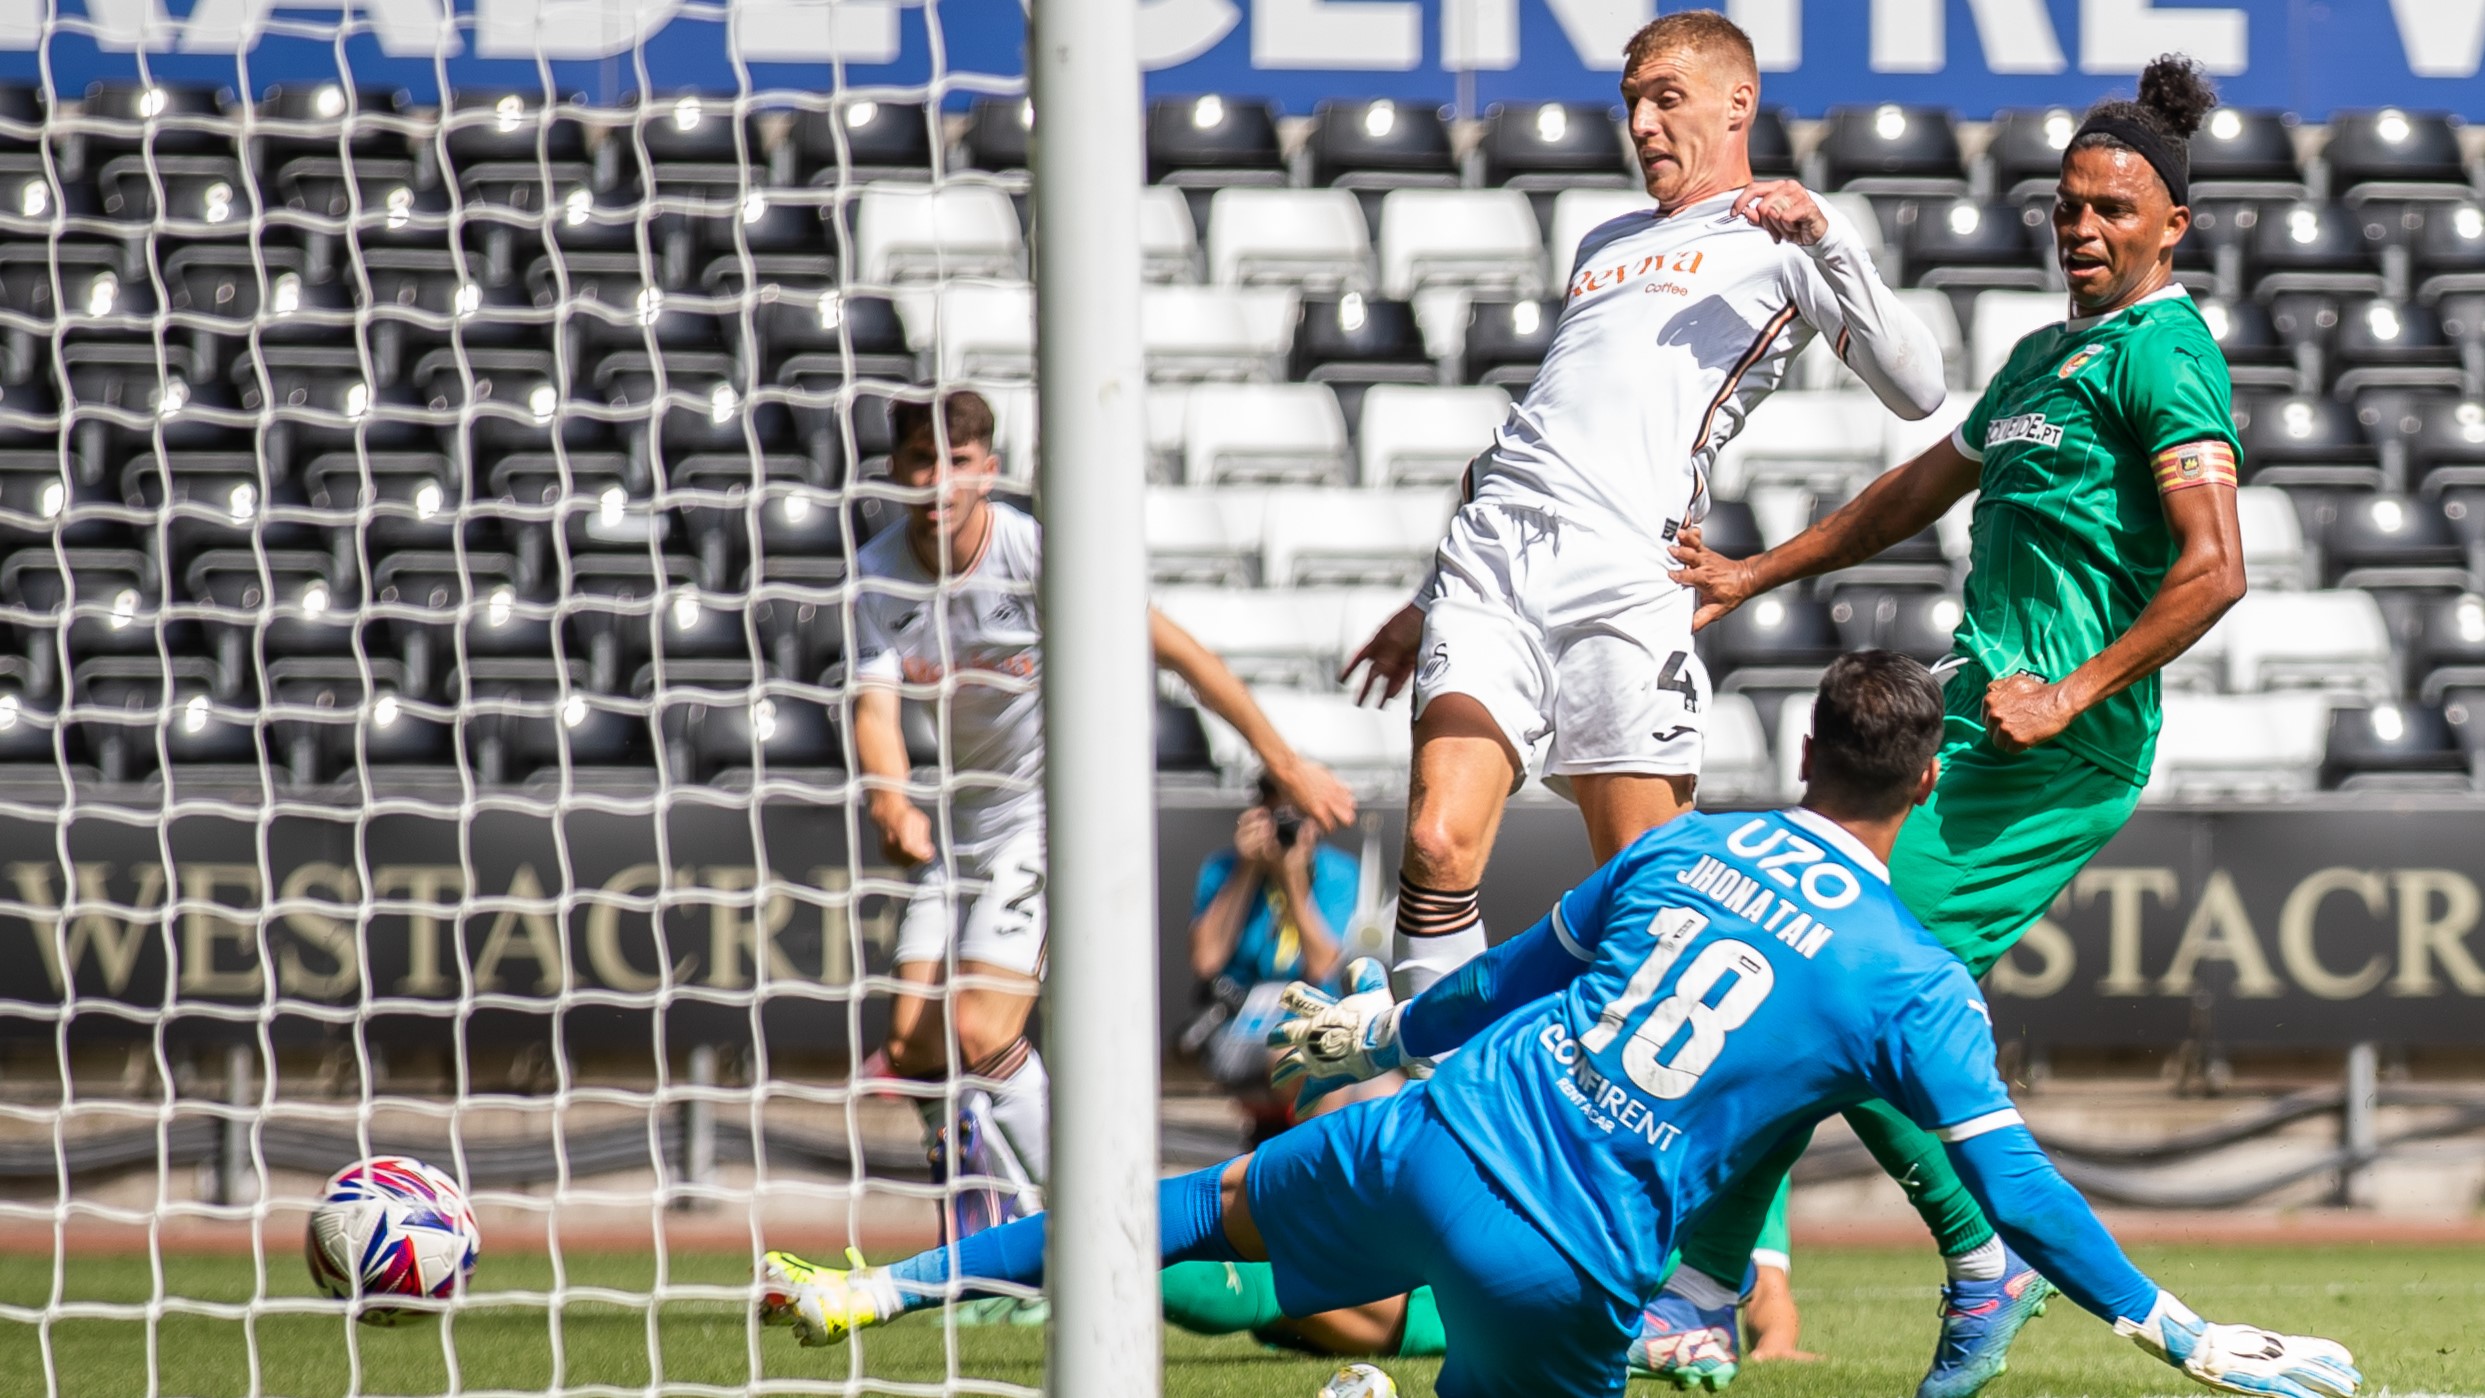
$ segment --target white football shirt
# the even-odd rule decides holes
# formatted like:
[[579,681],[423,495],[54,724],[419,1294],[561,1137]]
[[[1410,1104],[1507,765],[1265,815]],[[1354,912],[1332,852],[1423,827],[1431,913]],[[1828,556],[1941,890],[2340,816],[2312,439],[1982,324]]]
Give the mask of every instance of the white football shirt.
[[1664,214],[1654,206],[1601,224],[1582,239],[1550,346],[1536,378],[1476,467],[1475,498],[1547,510],[1615,540],[1644,540],[1658,555],[1674,531],[1706,513],[1708,469],[1759,400],[1780,384],[1793,358],[1815,333],[1830,336],[1839,353],[1895,412],[1921,418],[1940,406],[1944,392],[1938,343],[1881,282],[1854,228],[1837,209],[1823,206],[1830,232],[1812,247],[1774,241],[1767,231],[1732,212],[1739,188]]
[[903,521],[883,530],[858,551],[854,675],[860,684],[941,686],[948,695],[946,729],[956,843],[972,845],[1013,831],[1042,817],[1043,746],[1040,631],[1036,603],[1041,571],[1041,532],[1034,520],[1009,504],[993,501],[990,538],[975,566],[949,579],[945,594],[909,545]]

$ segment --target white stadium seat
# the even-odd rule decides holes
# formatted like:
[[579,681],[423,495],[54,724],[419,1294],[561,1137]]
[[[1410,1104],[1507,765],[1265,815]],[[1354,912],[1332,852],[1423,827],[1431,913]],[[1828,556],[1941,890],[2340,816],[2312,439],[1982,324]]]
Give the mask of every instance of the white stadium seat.
[[1998,372],[2018,342],[2034,331],[2063,321],[2068,307],[2064,292],[1988,290],[1975,295],[1970,332],[1971,366],[1968,381],[1970,388],[1982,388]]
[[919,284],[899,287],[894,294],[909,345],[923,361],[925,377],[1029,379],[1034,375],[1034,300],[1031,286],[1024,283],[949,283],[936,287]]
[[1152,383],[1147,390],[1144,406],[1145,427],[1147,438],[1149,480],[1157,482],[1175,482],[1181,479],[1183,440],[1191,385]]
[[1883,230],[1877,213],[1868,197],[1855,193],[1832,193],[1817,196],[1826,206],[1844,214],[1886,278],[1893,270],[1888,264]]
[[1264,381],[1275,377],[1292,338],[1298,303],[1294,293],[1280,289],[1209,286],[1158,285],[1143,288],[1140,306],[1142,347],[1151,379],[1163,381],[1222,380]]
[[1512,400],[1504,389],[1489,386],[1444,388],[1377,384],[1364,395],[1359,429],[1359,481],[1365,486],[1459,481],[1472,457],[1491,445],[1495,431],[1507,420]]
[[1463,286],[1480,293],[1528,297],[1542,295],[1546,281],[1541,236],[1528,197],[1516,190],[1393,190],[1382,197],[1379,245],[1382,294],[1402,300],[1430,286]]
[[1022,240],[1014,206],[1003,190],[984,184],[914,185],[889,183],[866,186],[856,203],[855,246],[860,282],[882,284],[964,277],[1016,278],[1024,274]]
[[1775,730],[1775,762],[1780,798],[1789,801],[1800,799],[1804,785],[1801,775],[1801,759],[1804,741],[1810,734],[1814,697],[1811,693],[1789,694],[1779,708]]
[[1940,290],[1918,288],[1896,289],[1893,294],[1897,301],[1932,332],[1944,358],[1946,382],[1955,393],[1966,380],[1967,366],[1965,345],[1955,310],[1949,297]]
[[1406,593],[1427,573],[1440,538],[1438,527],[1422,528],[1401,507],[1395,492],[1297,487],[1271,493],[1264,519],[1261,549],[1264,579],[1269,586],[1391,585]]
[[994,453],[1002,459],[1002,478],[1017,488],[1033,490],[1038,461],[1037,393],[1032,383],[987,383],[974,386],[976,391],[987,400],[995,415]]
[[[1300,754],[1362,784],[1402,784],[1411,758],[1411,723],[1403,702],[1383,709],[1359,708],[1347,695],[1254,688],[1254,696],[1273,725]],[[1211,715],[1202,714],[1211,749],[1222,769],[1242,772],[1255,760],[1238,735]]]
[[1189,204],[1180,189],[1159,185],[1144,186],[1140,193],[1139,227],[1144,279],[1153,283],[1187,283],[1198,280],[1199,243]]
[[2312,585],[2313,574],[2298,514],[2286,491],[2271,486],[2244,486],[2237,490],[2236,497],[2247,582],[2252,589],[2299,591]]
[[1385,622],[1408,605],[1412,598],[1409,590],[1402,587],[1354,587],[1334,590],[1337,626],[1339,664],[1357,652]]
[[2325,746],[2330,698],[2310,692],[2238,695],[2199,694],[2176,691],[2163,696],[2163,721],[2150,780],[2142,795],[2146,801],[2210,797],[2274,797],[2314,791]]
[[1974,407],[1974,395],[1962,392],[1952,392],[1946,396],[1941,406],[1925,419],[1910,420],[1886,411],[1882,418],[1882,465],[1886,469],[1905,464],[1935,444],[1952,436],[1958,425]]
[[1208,247],[1212,281],[1225,286],[1272,284],[1315,290],[1369,289],[1371,245],[1361,208],[1352,192],[1330,189],[1227,188],[1218,190],[1210,200]]
[[1257,579],[1262,509],[1239,498],[1244,492],[1200,487],[1152,486],[1145,496],[1145,526],[1152,576],[1157,583],[1237,587],[1251,587]]
[[1319,384],[1203,384],[1193,389],[1187,409],[1184,438],[1184,482],[1199,485],[1249,481],[1342,484],[1347,477],[1350,447],[1344,418],[1333,392]]
[[1220,656],[1246,682],[1297,688],[1334,688],[1340,629],[1338,599],[1327,591],[1181,586],[1157,588],[1152,599],[1158,609]]
[[2238,695],[2269,690],[2316,690],[2343,699],[2382,703],[2398,698],[2398,670],[2385,620],[2373,596],[2357,589],[2319,592],[2248,594],[2203,639],[2224,653],[2227,690]]
[[1751,487],[1794,483],[1820,490],[1836,491],[1878,472],[1882,458],[1882,420],[1890,414],[1868,391],[1801,392],[1788,390],[1772,394],[1760,402],[1735,437],[1720,450],[1712,475],[1719,498],[1738,498]]
[[1597,227],[1624,214],[1652,209],[1655,203],[1643,191],[1631,190],[1568,189],[1555,195],[1547,251],[1551,287],[1566,288],[1582,237]]
[[1747,695],[1734,693],[1713,695],[1705,720],[1699,791],[1702,802],[1769,801],[1778,795],[1779,779],[1755,705]]

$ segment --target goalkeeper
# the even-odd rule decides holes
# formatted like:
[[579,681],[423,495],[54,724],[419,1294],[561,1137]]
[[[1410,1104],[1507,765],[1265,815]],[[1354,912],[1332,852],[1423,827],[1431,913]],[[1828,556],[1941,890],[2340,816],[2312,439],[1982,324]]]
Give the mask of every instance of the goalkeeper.
[[[1722,558],[1686,531],[1675,578],[1699,590],[1702,627],[1766,590],[1859,563],[1923,529],[1974,490],[1971,557],[1945,701],[1949,723],[1940,784],[1897,839],[1891,874],[1900,899],[1978,977],[1993,965],[2127,820],[2147,779],[2160,720],[2157,671],[2192,646],[2245,591],[2235,492],[2238,455],[2225,361],[2199,311],[2172,277],[2173,251],[2188,229],[2186,139],[2217,99],[2188,59],[2164,57],[2147,67],[2135,102],[2105,102],[2090,112],[2065,152],[2052,221],[2073,315],[2023,338],[1952,437],[1879,480],[1806,532],[1744,562]],[[1895,1105],[1871,1101],[1847,1112],[1847,1120],[1921,1212],[1948,1263],[1940,1346],[1918,1398],[1968,1398],[2003,1370],[2008,1344],[2052,1291],[2038,1271],[2007,1250],[1936,1140]],[[1684,1245],[1684,1268],[1649,1313],[1652,1333],[1732,1332],[1725,1309],[1776,1179],[1748,1180]],[[1658,1353],[1649,1366],[1681,1385],[1724,1386],[1734,1366],[1712,1346],[1706,1359]]]
[[[1942,1139],[2003,1230],[2075,1299],[2147,1350],[2214,1388],[2271,1398],[2352,1398],[2362,1381],[2340,1345],[2204,1321],[2137,1271],[2027,1132],[1997,1074],[1986,1009],[1966,968],[1919,927],[1890,890],[1884,863],[1909,812],[1934,789],[1943,721],[1940,690],[1921,664],[1885,651],[1841,658],[1826,673],[1805,753],[1805,805],[1765,815],[1686,815],[1636,840],[1528,930],[1404,1004],[1392,1004],[1377,963],[1357,963],[1345,1002],[1298,986],[1279,1036],[1294,1047],[1280,1071],[1306,1079],[1306,1098],[1449,1052],[1430,1079],[1301,1124],[1249,1155],[1160,1184],[1161,1252],[1165,1262],[1269,1260],[1284,1310],[1304,1316],[1432,1286],[1448,1339],[1436,1390],[1443,1397],[1624,1394],[1626,1347],[1684,1220],[1696,1218],[1728,1181],[1787,1159],[1822,1115],[1873,1096],[1893,1101]],[[762,1317],[816,1347],[953,1295],[1042,1282],[1047,1220],[1041,1213],[883,1268],[827,1269],[772,1251],[757,1292]]]

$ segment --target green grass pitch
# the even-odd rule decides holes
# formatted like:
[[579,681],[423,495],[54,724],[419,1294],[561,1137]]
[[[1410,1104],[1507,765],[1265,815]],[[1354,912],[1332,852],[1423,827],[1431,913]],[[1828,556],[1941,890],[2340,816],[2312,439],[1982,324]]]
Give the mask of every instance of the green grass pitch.
[[[2446,1248],[2190,1249],[2140,1249],[2140,1263],[2208,1316],[2336,1337],[2355,1349],[2374,1393],[2485,1395],[2485,1251]],[[577,1299],[555,1321],[542,1306],[481,1306],[458,1315],[451,1330],[459,1390],[664,1391],[673,1384],[738,1388],[749,1382],[749,1336],[737,1308],[723,1301],[672,1302],[651,1319],[644,1307]],[[1819,1364],[1756,1366],[1736,1386],[1737,1398],[1901,1398],[1912,1391],[1934,1334],[1935,1263],[1922,1251],[1817,1250],[1799,1255],[1796,1272],[1807,1346],[1825,1355]],[[241,1321],[168,1314],[150,1344],[144,1322],[59,1318],[48,1336],[59,1398],[110,1398],[145,1393],[151,1353],[165,1395],[250,1395],[250,1340]],[[2181,1392],[2189,1386],[2063,1301],[2029,1330],[1992,1398],[2125,1398]],[[858,1373],[895,1384],[936,1383],[953,1371],[974,1392],[977,1380],[1032,1386],[1040,1383],[1043,1331],[997,1327],[947,1329],[935,1318],[919,1317],[862,1337]],[[1313,1398],[1330,1365],[1233,1338],[1208,1339],[1168,1334],[1168,1398]],[[349,1392],[347,1326],[339,1317],[263,1315],[253,1326],[264,1395],[300,1398]],[[357,1328],[364,1394],[435,1395],[452,1391],[442,1325],[429,1319],[398,1329]],[[144,1302],[151,1293],[151,1265],[143,1256],[71,1260],[63,1300]],[[166,1294],[237,1303],[252,1293],[248,1258],[177,1256],[164,1259]],[[856,1372],[856,1351],[799,1351],[783,1331],[759,1333],[761,1370],[768,1379],[841,1380]],[[0,1394],[47,1395],[44,1346],[35,1325],[0,1319]],[[640,1291],[655,1275],[649,1256],[572,1255],[570,1284]],[[478,1291],[549,1289],[548,1257],[487,1255],[477,1277]],[[48,1258],[0,1259],[0,1304],[42,1306],[50,1287]],[[747,1273],[742,1256],[700,1254],[669,1259],[674,1281],[731,1284]],[[311,1294],[299,1257],[281,1253],[268,1259],[273,1293]],[[1380,1360],[1408,1395],[1428,1394],[1435,1367],[1429,1360]],[[1665,1390],[1640,1383],[1634,1397]]]

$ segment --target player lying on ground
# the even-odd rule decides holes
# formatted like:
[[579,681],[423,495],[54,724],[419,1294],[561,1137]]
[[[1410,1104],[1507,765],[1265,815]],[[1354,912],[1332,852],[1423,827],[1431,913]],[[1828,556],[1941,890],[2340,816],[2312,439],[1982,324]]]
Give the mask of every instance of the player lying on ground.
[[[1353,1307],[1299,1318],[1287,1316],[1278,1302],[1272,1266],[1263,1262],[1190,1262],[1168,1265],[1162,1273],[1161,1294],[1166,1321],[1196,1334],[1217,1335],[1247,1332],[1266,1344],[1310,1353],[1343,1356],[1429,1356],[1442,1354],[1446,1337],[1431,1287]],[[1810,1360],[1818,1357],[1800,1348],[1800,1314],[1792,1298],[1784,1183],[1754,1252],[1742,1299],[1745,1361]]]
[[[2229,1392],[2351,1398],[2361,1379],[2337,1344],[2204,1321],[2135,1269],[2022,1125],[1996,1072],[1988,1016],[1967,969],[1919,928],[1889,890],[1883,863],[1910,808],[1933,790],[1943,721],[1939,689],[1921,664],[1883,651],[1844,656],[1826,671],[1807,750],[1804,806],[1767,815],[1689,815],[1642,838],[1563,898],[1541,922],[1409,1002],[1393,1003],[1385,985],[1336,1001],[1306,988],[1284,1033],[1309,1096],[1458,1049],[1428,1080],[1296,1127],[1249,1156],[1161,1183],[1159,1203],[1165,1262],[1269,1260],[1283,1308],[1305,1315],[1432,1285],[1448,1337],[1437,1390],[1445,1398],[1623,1394],[1627,1347],[1677,1234],[1730,1180],[1784,1151],[1825,1114],[1869,1097],[1892,1100],[1941,1137],[2000,1227],[2081,1305],[2193,1377]],[[1036,1285],[1043,1277],[1046,1223],[1040,1214],[885,1267],[840,1272],[771,1252],[758,1290],[761,1315],[814,1346],[993,1284]]]
[[1693,595],[1669,576],[1668,541],[1707,510],[1710,465],[1815,334],[1825,338],[1892,412],[1916,420],[1945,400],[1940,344],[1882,282],[1855,228],[1792,181],[1753,181],[1747,147],[1761,86],[1750,38],[1720,13],[1693,9],[1656,18],[1631,37],[1623,57],[1629,133],[1653,207],[1610,220],[1582,238],[1547,354],[1527,393],[1470,468],[1467,502],[1450,525],[1431,580],[1348,664],[1392,697],[1412,679],[1416,720],[1397,923],[1399,989],[1410,994],[1485,948],[1477,895],[1507,797],[1535,766],[1577,803],[1598,863],[1692,805],[1710,684],[1692,642]]
[[[1699,590],[1703,626],[1760,592],[1857,564],[1926,528],[1972,490],[1977,492],[1940,787],[1904,827],[1891,862],[1897,896],[1978,977],[1995,964],[2129,818],[2148,775],[2160,719],[2157,672],[2202,636],[2245,590],[2235,488],[2238,454],[2226,364],[2199,311],[2172,278],[2173,251],[2189,227],[2184,141],[2216,99],[2189,60],[2163,58],[2141,76],[2139,101],[2100,104],[2067,146],[2052,220],[2072,318],[2023,338],[1952,438],[1884,476],[1806,532],[1750,560],[1725,560],[1685,532],[1678,578]],[[1921,1211],[1948,1263],[1940,1348],[1918,1398],[1968,1398],[2004,1369],[2008,1344],[2051,1292],[2028,1262],[2009,1254],[1938,1144],[1894,1105],[1870,1101],[1847,1111],[1848,1123]],[[1774,1181],[1756,1176],[1733,1193],[1684,1245],[1685,1267],[1651,1310],[1650,1365],[1679,1383],[1720,1387],[1732,1377],[1728,1304]]]
[[[858,552],[854,739],[867,790],[867,812],[889,857],[912,871],[915,887],[901,923],[895,958],[898,979],[925,992],[895,997],[886,1052],[889,1067],[901,1077],[938,1084],[947,1076],[948,1054],[941,987],[956,970],[946,994],[962,1067],[974,1082],[961,1095],[957,1147],[952,1151],[945,1093],[915,1098],[937,1166],[1016,1183],[1016,1202],[964,1191],[949,1227],[960,1233],[1030,1207],[1045,1178],[1049,1159],[1047,1077],[1025,1029],[1043,965],[1046,934],[1040,628],[1035,605],[1041,565],[1041,533],[1029,515],[990,498],[998,479],[991,407],[980,395],[964,390],[894,407],[891,481],[924,496]],[[1203,705],[1242,733],[1285,798],[1323,831],[1352,821],[1354,798],[1326,769],[1298,757],[1219,658],[1163,616],[1150,612],[1156,661],[1188,683]],[[908,788],[911,763],[901,725],[901,685],[945,706],[950,827],[944,840]]]

